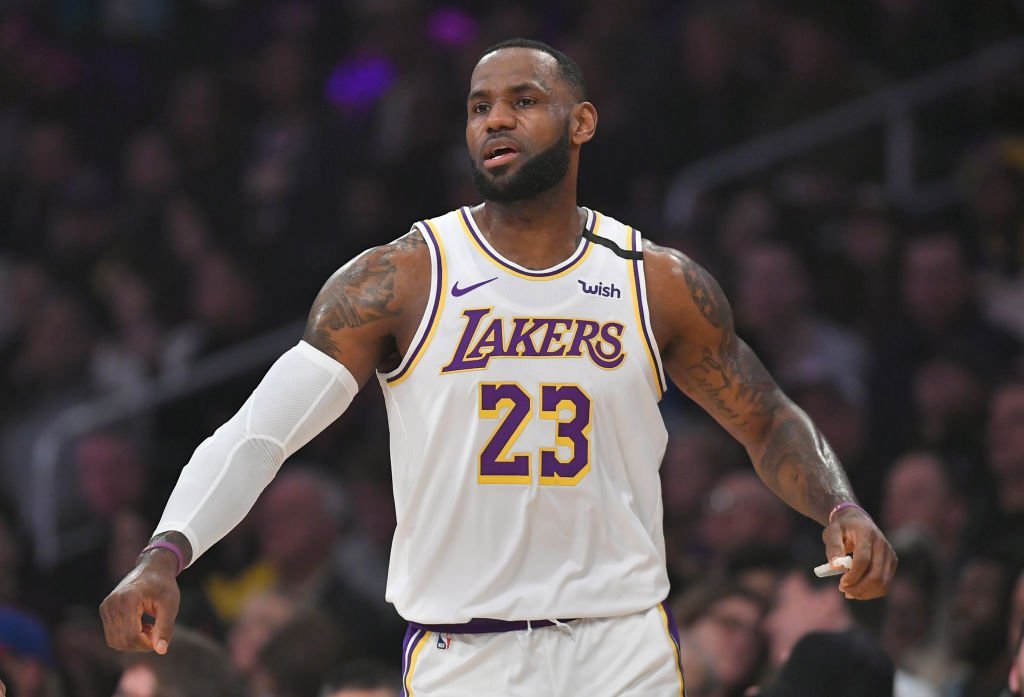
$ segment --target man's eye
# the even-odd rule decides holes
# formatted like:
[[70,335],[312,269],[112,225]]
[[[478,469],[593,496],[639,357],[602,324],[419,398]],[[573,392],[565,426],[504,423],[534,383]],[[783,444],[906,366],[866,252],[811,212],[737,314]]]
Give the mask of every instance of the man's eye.
[[490,109],[489,105],[482,103],[472,106],[472,113],[485,113]]
[[534,98],[524,97],[517,100],[516,103],[517,106],[531,106],[537,102]]

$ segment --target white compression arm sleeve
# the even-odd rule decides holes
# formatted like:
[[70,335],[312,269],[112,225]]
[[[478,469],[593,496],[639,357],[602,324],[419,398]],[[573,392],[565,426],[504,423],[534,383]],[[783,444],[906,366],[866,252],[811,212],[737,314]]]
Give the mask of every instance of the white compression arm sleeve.
[[183,470],[166,506],[156,532],[179,531],[190,541],[194,561],[240,522],[286,459],[329,425],[345,411],[358,390],[358,383],[344,366],[307,343],[301,341],[277,360],[240,410],[199,446]]

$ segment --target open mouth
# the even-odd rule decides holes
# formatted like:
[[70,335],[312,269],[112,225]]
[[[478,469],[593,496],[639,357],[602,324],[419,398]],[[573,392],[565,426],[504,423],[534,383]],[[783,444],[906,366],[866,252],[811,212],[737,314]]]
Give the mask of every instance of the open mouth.
[[487,151],[484,160],[484,166],[488,168],[499,167],[509,163],[518,155],[518,151],[514,147],[506,145],[499,145]]

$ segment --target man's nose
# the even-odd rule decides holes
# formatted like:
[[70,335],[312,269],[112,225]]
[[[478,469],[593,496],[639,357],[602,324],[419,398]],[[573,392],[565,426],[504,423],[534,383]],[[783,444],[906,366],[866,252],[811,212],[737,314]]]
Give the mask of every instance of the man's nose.
[[496,102],[487,113],[487,118],[486,125],[488,132],[493,132],[514,129],[516,122],[515,116],[511,106],[500,102]]

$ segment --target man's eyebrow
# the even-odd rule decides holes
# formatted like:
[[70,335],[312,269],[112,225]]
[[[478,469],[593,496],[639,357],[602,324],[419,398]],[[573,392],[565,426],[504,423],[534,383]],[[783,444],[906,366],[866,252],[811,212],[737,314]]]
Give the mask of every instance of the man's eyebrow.
[[[537,81],[530,81],[528,82],[519,83],[508,88],[505,91],[517,94],[532,91],[540,91],[549,94],[551,90],[543,84]],[[468,95],[467,100],[488,97],[493,91],[480,87],[473,90]]]

